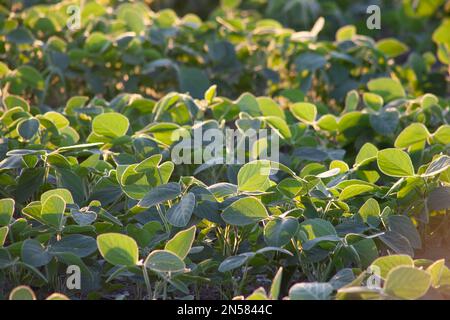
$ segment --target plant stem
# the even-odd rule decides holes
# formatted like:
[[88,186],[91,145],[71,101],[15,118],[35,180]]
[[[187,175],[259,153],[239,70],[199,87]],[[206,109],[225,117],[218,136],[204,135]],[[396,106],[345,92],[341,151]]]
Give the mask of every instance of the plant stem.
[[166,218],[160,206],[161,205],[157,205],[156,207],[159,215],[164,225],[167,234],[170,234],[170,226],[169,226]]
[[148,274],[148,272],[144,264],[142,267],[142,268],[144,279],[146,286],[149,299],[151,299],[152,295],[152,290],[150,280]]
[[241,294],[243,290],[247,276],[248,272],[248,262],[247,262],[244,267],[244,270],[240,284],[238,288],[238,290],[237,295]]

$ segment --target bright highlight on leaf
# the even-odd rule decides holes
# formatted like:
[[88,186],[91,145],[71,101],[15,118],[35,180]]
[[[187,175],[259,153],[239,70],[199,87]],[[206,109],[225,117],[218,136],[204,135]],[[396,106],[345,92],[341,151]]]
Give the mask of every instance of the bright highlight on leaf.
[[122,234],[114,233],[105,233],[107,234],[102,234],[97,237],[97,242],[98,248],[101,254],[105,260],[114,265],[129,266],[133,266],[137,264],[138,260],[138,247],[135,241],[130,237]]
[[379,169],[385,174],[389,176],[396,177],[406,177],[414,175],[414,168],[412,164],[411,160],[408,154],[402,150],[390,148],[379,151],[377,157],[377,161]]

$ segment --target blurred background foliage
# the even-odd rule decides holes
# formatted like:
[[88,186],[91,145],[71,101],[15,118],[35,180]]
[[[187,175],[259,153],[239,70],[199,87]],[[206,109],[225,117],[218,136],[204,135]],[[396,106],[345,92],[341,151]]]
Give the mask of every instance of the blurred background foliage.
[[[48,0],[3,0],[0,9],[0,59],[4,65],[0,77],[0,84],[15,94],[27,94],[42,108],[58,108],[72,95],[99,95],[105,98],[111,98],[123,91],[159,98],[170,91],[188,92],[198,99],[211,84],[217,84],[223,96],[235,99],[248,90],[256,95],[284,96],[287,90],[295,90],[296,100],[302,100],[305,95],[340,109],[348,91],[364,87],[369,80],[378,77],[395,75],[412,94],[433,93],[447,99],[449,92],[448,72],[450,39],[450,0],[365,1],[293,0],[150,0],[143,1],[81,0],[52,1]],[[18,84],[21,79],[2,76],[24,64],[35,68],[43,79],[44,85],[31,92]],[[82,28],[72,32],[66,27],[68,7],[73,4],[82,5]],[[381,29],[369,30],[366,25],[368,5],[378,4],[381,9]]]

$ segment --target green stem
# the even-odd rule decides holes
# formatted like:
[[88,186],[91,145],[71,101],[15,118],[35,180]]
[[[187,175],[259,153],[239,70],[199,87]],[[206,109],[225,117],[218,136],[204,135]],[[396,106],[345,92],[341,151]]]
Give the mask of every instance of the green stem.
[[150,281],[148,274],[148,272],[144,264],[142,267],[142,268],[144,279],[146,286],[149,299],[151,299],[152,295],[152,289]]
[[168,281],[164,280],[163,293],[163,300],[167,300],[167,282]]
[[167,234],[170,234],[170,227],[164,214],[160,206],[161,205],[157,205],[156,207],[159,215],[164,225]]
[[244,287],[248,272],[248,262],[247,262],[244,267],[244,270],[242,278],[240,284],[238,288],[238,290],[237,295],[242,294],[243,289]]

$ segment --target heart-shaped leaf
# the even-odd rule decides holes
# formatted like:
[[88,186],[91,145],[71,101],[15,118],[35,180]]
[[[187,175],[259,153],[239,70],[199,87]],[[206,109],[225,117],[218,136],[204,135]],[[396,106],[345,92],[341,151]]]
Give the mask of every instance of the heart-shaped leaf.
[[145,267],[151,270],[159,272],[179,272],[185,270],[185,265],[181,258],[175,254],[169,251],[163,250],[155,250],[149,254],[144,263]]
[[183,196],[179,203],[173,206],[168,210],[167,214],[167,218],[169,223],[176,227],[184,227],[188,224],[193,212],[195,205],[195,197],[193,193],[189,193]]
[[426,294],[431,284],[431,275],[425,271],[411,267],[405,266],[400,266],[391,270],[387,276],[384,287],[384,291],[388,294],[398,298],[412,300],[417,299]]
[[222,218],[229,224],[239,226],[243,226],[255,223],[267,218],[268,216],[267,210],[261,202],[261,201],[254,197],[245,197],[247,198],[242,198],[234,202],[223,211]]
[[312,283],[298,283],[292,286],[289,292],[289,298],[292,300],[326,300],[330,299],[330,296],[334,289],[332,285],[328,283],[310,282]]
[[63,198],[57,195],[51,195],[43,202],[41,212],[41,217],[44,222],[53,227],[59,230],[61,229],[64,221],[64,212],[66,207],[66,203]]
[[173,253],[177,255],[180,259],[184,260],[188,254],[191,249],[194,239],[195,239],[196,227],[192,226],[191,228],[179,232],[170,240],[166,244],[164,249]]
[[128,236],[122,234],[116,233],[105,233],[107,234],[102,234],[97,237],[97,242],[98,248],[101,254],[105,260],[114,265],[133,266],[137,264],[138,260],[138,247],[134,239]]
[[290,242],[291,238],[296,234],[299,224],[297,219],[292,217],[287,217],[285,218],[275,219],[268,222],[264,228],[264,236],[265,240],[268,245],[277,247],[281,247],[285,245]]
[[12,215],[13,217],[15,203],[14,199],[8,198],[3,198],[5,199],[0,199],[0,226],[4,226],[8,225],[11,221]]
[[409,155],[405,152],[398,149],[390,148],[379,151],[377,157],[377,161],[379,169],[385,174],[389,176],[396,177],[406,177],[414,175],[414,168],[411,161]]
[[142,207],[147,208],[157,205],[169,200],[173,200],[181,194],[181,188],[179,184],[171,182],[167,184],[161,185],[154,188],[144,196],[144,197],[140,202],[139,200],[138,206]]

